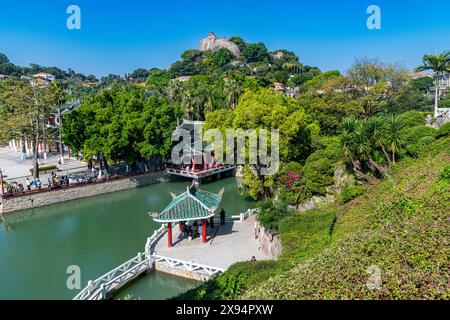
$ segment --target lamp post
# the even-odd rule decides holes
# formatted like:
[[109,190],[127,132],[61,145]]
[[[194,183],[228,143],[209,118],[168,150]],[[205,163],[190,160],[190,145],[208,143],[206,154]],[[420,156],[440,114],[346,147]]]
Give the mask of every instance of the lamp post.
[[0,168],[0,195],[3,195],[4,194],[3,183],[3,170],[4,169]]

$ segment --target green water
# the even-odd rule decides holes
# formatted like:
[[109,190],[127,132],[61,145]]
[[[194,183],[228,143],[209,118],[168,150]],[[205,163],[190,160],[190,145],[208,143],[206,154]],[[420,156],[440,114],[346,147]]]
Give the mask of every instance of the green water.
[[[5,216],[0,225],[0,299],[72,299],[78,291],[67,289],[67,266],[75,265],[80,267],[82,287],[90,280],[95,279],[144,250],[146,240],[160,225],[155,223],[148,217],[147,212],[162,210],[171,199],[170,192],[183,193],[190,182],[170,182],[89,198],[72,201]],[[118,295],[131,294],[134,299],[166,299],[198,285],[193,281],[160,273],[154,273],[142,278]],[[221,205],[229,215],[244,212],[251,203],[239,194],[235,177],[222,180],[202,185],[205,190],[217,192],[223,187],[225,191]]]

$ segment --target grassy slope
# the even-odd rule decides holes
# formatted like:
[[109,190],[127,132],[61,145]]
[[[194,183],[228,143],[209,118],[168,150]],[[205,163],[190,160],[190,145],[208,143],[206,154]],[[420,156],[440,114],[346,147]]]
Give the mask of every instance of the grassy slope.
[[241,262],[233,265],[223,275],[219,276],[208,282],[177,297],[177,299],[226,299],[235,298],[245,289],[249,289],[273,276],[289,270],[300,262],[312,257],[323,249],[331,240],[331,232],[335,219],[335,214],[334,209],[322,212],[312,211],[301,215],[288,217],[281,221],[279,227],[283,245],[283,250],[278,260],[272,261]]
[[[332,242],[321,253],[289,270],[263,281],[244,293],[243,298],[276,299],[445,299],[450,299],[449,253],[450,187],[448,181],[436,182],[444,167],[450,163],[450,137],[436,142],[429,153],[417,159],[406,159],[396,167],[391,177],[374,186],[370,187],[366,194],[345,206],[337,207],[337,215]],[[366,285],[369,274],[367,270],[368,266],[377,266],[381,269],[382,285],[381,290],[369,290]]]
[[[277,261],[244,262],[235,264],[224,274],[178,297],[182,299],[218,299],[239,297],[253,299],[415,299],[450,298],[449,275],[449,255],[450,187],[448,182],[436,182],[445,165],[450,163],[450,138],[438,140],[432,147],[429,154],[417,159],[406,159],[396,166],[390,177],[376,185],[369,187],[364,195],[347,204],[300,214],[280,221],[280,232],[284,251]],[[378,266],[381,270],[382,290],[369,290],[366,285],[369,274],[366,269],[370,266]]]

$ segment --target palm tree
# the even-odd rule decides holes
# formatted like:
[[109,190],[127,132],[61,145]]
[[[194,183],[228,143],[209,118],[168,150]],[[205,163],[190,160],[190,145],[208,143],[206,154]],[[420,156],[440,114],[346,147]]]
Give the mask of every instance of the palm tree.
[[402,143],[402,140],[399,132],[401,127],[400,124],[399,117],[393,114],[391,115],[386,117],[385,121],[386,125],[386,137],[388,142],[390,146],[390,150],[392,154],[392,163],[396,164],[395,163],[395,155],[399,150],[400,147]]
[[431,70],[435,72],[435,97],[434,116],[437,117],[438,115],[438,107],[439,93],[438,78],[441,74],[444,78],[446,73],[450,73],[450,51],[447,51],[440,54],[434,55],[424,55],[423,60],[423,64],[415,69],[416,72],[426,71],[427,70]]
[[226,82],[224,86],[224,93],[228,107],[232,109],[235,107],[239,99],[239,98],[243,91],[241,87],[239,85],[236,80],[232,79],[227,81]]
[[195,97],[190,90],[187,90],[183,92],[181,103],[181,107],[182,111],[186,117],[190,120],[194,120],[195,107],[196,105]]
[[368,119],[366,124],[368,133],[370,138],[374,144],[382,150],[382,153],[387,162],[390,170],[391,164],[390,157],[387,152],[385,147],[386,133],[386,123],[383,118],[375,116]]
[[375,144],[372,138],[374,135],[379,139],[379,133],[373,134],[370,127],[366,121],[358,120],[354,118],[348,118],[343,121],[341,128],[341,141],[344,153],[345,160],[351,164],[356,175],[362,178],[365,178],[365,173],[367,172],[367,168],[371,168],[373,171],[378,170],[383,176],[387,169],[378,163],[374,159],[378,160],[379,151],[374,148]]
[[180,103],[181,103],[183,96],[183,86],[182,82],[174,79],[169,82],[169,83],[167,87],[166,92],[168,99],[171,104]]

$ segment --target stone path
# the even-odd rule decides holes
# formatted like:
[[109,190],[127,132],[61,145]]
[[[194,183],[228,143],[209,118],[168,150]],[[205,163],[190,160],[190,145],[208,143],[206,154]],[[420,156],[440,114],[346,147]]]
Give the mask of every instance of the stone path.
[[205,244],[201,243],[201,238],[197,238],[191,241],[181,235],[178,229],[178,225],[173,228],[173,248],[167,248],[167,234],[160,239],[155,247],[156,254],[168,257],[226,269],[235,262],[251,260],[254,255],[257,260],[265,260],[268,258],[259,249],[259,241],[254,239],[254,216],[251,216],[243,222],[237,221],[233,222],[229,222],[221,226],[217,224],[214,229],[208,227],[208,242]]
[[[13,148],[9,147],[2,147],[0,150],[0,169],[4,169],[3,171],[4,179],[8,182],[22,182],[25,186],[25,180],[28,175],[29,178],[29,171],[33,166],[33,159],[29,158],[24,160],[21,159],[21,152],[15,152]],[[58,160],[59,154],[51,153],[46,160],[45,163],[41,163],[41,165],[57,165],[61,171],[57,175],[65,174],[68,172],[72,173],[87,170],[87,166],[82,162],[75,159],[68,159],[66,155],[64,161],[64,165],[59,165]],[[47,180],[50,175],[50,172],[46,174],[40,174],[40,179],[44,186],[47,184]]]

